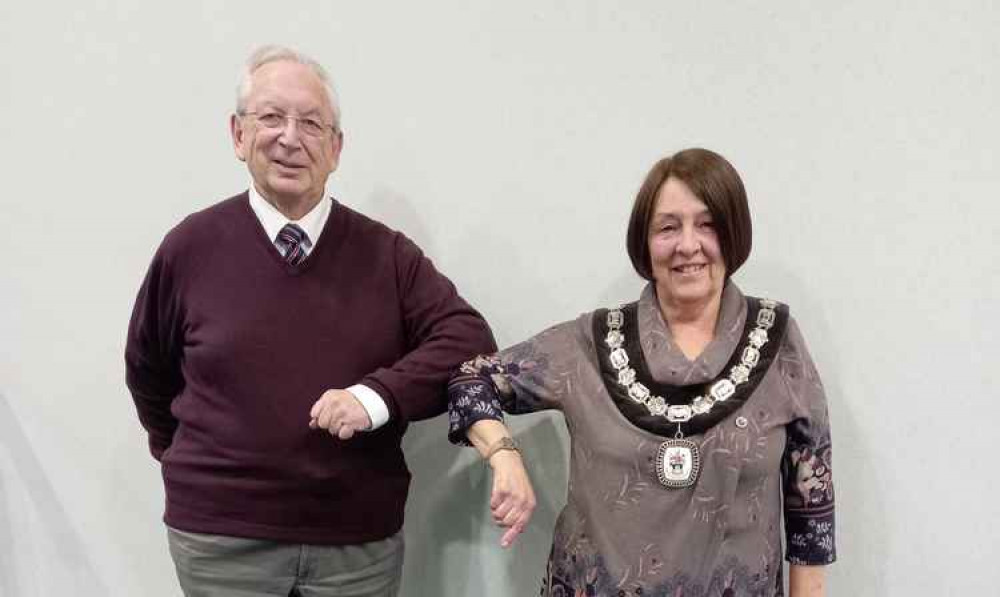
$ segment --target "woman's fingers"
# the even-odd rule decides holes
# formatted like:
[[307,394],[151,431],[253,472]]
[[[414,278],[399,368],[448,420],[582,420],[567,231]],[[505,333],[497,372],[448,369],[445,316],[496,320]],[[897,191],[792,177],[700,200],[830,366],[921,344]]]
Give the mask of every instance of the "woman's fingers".
[[490,502],[492,515],[496,524],[507,529],[501,539],[501,546],[509,547],[529,522],[536,504],[534,491],[519,455],[513,451],[508,453],[499,453],[490,460],[494,470],[494,482]]
[[510,527],[503,535],[501,539],[501,545],[504,549],[510,547],[519,534],[523,531],[525,524],[517,524]]

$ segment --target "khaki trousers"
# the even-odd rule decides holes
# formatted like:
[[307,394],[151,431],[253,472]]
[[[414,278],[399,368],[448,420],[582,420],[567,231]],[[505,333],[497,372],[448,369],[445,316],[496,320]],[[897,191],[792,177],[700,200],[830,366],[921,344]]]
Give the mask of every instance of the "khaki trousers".
[[168,544],[185,597],[396,597],[399,590],[404,550],[402,532],[383,540],[358,545],[336,546],[322,546],[280,543],[272,541],[185,532],[168,527]]

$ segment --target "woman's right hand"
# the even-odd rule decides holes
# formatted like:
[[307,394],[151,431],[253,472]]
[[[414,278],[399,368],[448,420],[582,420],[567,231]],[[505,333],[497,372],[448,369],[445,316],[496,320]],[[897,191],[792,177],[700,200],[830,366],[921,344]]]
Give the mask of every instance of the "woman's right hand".
[[524,466],[519,452],[511,450],[501,450],[491,456],[489,462],[493,470],[493,484],[490,503],[493,518],[497,525],[507,529],[501,539],[501,547],[508,548],[523,530],[529,521],[536,505],[536,498],[529,478]]
[[493,471],[493,483],[490,501],[492,516],[497,525],[506,529],[501,539],[501,547],[509,547],[523,530],[530,519],[536,504],[535,495],[519,451],[510,447],[503,449],[497,449],[500,444],[510,440],[511,434],[502,422],[497,420],[483,419],[472,424],[467,431],[467,438],[487,460]]

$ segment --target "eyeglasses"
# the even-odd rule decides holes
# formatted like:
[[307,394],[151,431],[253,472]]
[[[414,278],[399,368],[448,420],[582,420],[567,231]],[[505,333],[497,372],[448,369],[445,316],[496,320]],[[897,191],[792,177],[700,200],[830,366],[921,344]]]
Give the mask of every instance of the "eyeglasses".
[[276,131],[284,128],[288,120],[296,121],[298,129],[301,133],[310,137],[322,137],[329,130],[336,132],[337,128],[333,125],[329,125],[315,118],[288,115],[278,112],[244,112],[243,115],[255,118],[258,124],[263,128],[270,131]]

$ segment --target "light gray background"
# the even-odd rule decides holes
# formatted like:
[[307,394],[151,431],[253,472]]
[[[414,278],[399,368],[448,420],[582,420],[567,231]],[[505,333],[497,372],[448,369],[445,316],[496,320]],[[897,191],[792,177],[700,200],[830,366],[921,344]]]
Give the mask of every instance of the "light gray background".
[[[834,3],[514,0],[487,2],[60,2],[3,0],[0,14],[0,595],[178,595],[160,521],[163,489],[123,383],[123,342],[131,304],[150,257],[165,232],[185,215],[247,187],[247,173],[233,156],[226,126],[239,67],[255,44],[291,43],[326,63],[341,88],[347,145],[330,189],[346,203],[411,235],[490,320],[503,346],[592,308],[634,299],[640,287],[622,247],[628,209],[642,177],[655,159],[686,146],[705,145],[729,157],[746,179],[755,223],[754,253],[737,279],[746,291],[787,301],[801,324],[828,387],[835,437],[840,562],[830,569],[830,595],[996,595],[998,520],[994,449],[1000,417],[995,380],[998,285],[998,46],[1000,15],[994,2],[844,1]],[[564,498],[566,449],[561,420],[542,416],[515,421],[541,497],[534,524],[513,550],[502,552],[486,511],[489,476],[471,455],[446,445],[442,419],[413,427],[406,443],[416,478],[408,507],[406,596],[536,595],[554,519]]]

